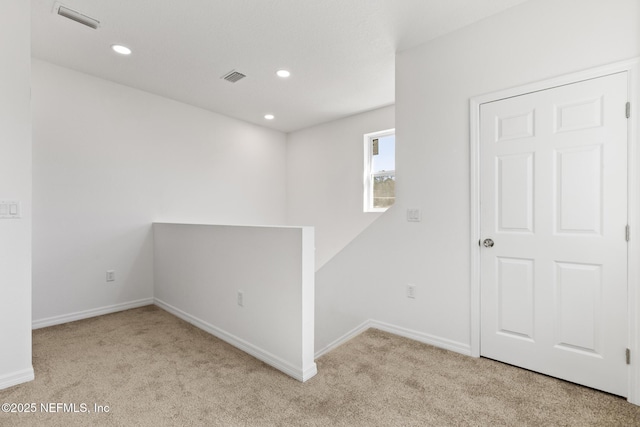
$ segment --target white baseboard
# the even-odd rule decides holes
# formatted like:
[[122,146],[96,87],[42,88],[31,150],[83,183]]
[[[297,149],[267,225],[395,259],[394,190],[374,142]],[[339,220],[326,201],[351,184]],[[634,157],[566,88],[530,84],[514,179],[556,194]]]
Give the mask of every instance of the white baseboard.
[[471,349],[470,345],[408,329],[382,322],[370,319],[338,338],[322,349],[315,353],[316,359],[345,343],[370,328],[378,329],[389,333],[407,338],[430,345],[459,353],[464,355],[471,356]]
[[302,374],[301,378],[299,378],[293,377],[295,378],[302,382],[304,382],[313,377],[318,373],[317,366],[315,362],[314,362],[312,366],[303,371]]
[[315,363],[306,369],[301,369],[278,357],[215,326],[183,311],[163,301],[156,298],[154,303],[159,307],[222,340],[269,365],[302,382],[307,380],[317,374],[317,367]]
[[459,353],[464,355],[471,356],[471,348],[469,344],[459,342],[436,336],[404,328],[375,320],[370,320],[369,322],[371,327],[377,329],[410,339],[444,349]]
[[154,304],[154,298],[147,298],[138,300],[88,310],[62,315],[32,321],[32,329],[37,329],[56,325],[103,315]]
[[34,380],[34,371],[32,366],[30,368],[20,371],[0,376],[0,390],[8,388],[16,385]]
[[355,328],[333,341],[329,344],[320,350],[316,352],[314,356],[316,359],[327,353],[331,351],[362,333],[371,327],[371,320],[367,320]]

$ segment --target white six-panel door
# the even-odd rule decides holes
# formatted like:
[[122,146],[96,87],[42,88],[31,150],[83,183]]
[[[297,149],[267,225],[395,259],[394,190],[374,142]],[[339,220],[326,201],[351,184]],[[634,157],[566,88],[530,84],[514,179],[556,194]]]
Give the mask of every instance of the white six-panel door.
[[481,235],[487,246],[481,248],[481,355],[619,395],[627,395],[627,368],[625,354],[627,339],[627,244],[625,236],[627,221],[627,119],[625,113],[627,98],[627,72],[616,74],[484,104],[480,108],[480,147]]

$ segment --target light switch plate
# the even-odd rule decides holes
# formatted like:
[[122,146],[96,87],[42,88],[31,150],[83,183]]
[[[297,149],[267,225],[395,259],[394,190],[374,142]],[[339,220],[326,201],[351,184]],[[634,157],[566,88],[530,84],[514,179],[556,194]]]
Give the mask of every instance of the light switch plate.
[[20,218],[20,214],[21,210],[19,201],[5,200],[0,200],[0,219],[16,219]]
[[412,222],[420,222],[421,220],[421,213],[420,209],[407,209],[407,221]]
[[109,282],[114,282],[115,280],[115,271],[113,270],[107,270],[106,273],[106,281]]

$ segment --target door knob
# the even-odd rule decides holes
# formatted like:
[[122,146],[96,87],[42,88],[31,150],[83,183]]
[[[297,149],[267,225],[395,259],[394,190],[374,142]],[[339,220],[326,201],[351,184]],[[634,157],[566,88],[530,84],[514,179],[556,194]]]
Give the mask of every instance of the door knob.
[[494,246],[494,241],[490,238],[488,238],[483,241],[483,246],[487,248],[490,248]]

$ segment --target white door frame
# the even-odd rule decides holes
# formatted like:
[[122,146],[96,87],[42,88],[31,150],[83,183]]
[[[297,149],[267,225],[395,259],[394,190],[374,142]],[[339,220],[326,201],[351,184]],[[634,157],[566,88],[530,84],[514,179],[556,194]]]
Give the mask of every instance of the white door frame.
[[[640,198],[638,194],[640,187],[639,177],[640,161],[640,152],[637,141],[638,119],[640,115],[640,106],[638,102],[638,69],[640,65],[640,57],[630,60],[504,90],[475,97],[470,100],[470,196],[471,216],[470,227],[471,289],[470,312],[471,326],[471,356],[480,357],[480,325],[481,319],[480,302],[480,248],[479,243],[482,238],[480,232],[480,106],[486,103],[617,73],[628,71],[628,99],[631,103],[631,117],[628,121],[628,221],[631,228],[631,237],[628,247],[628,347],[631,351],[631,363],[629,367],[628,396],[627,401],[640,406],[640,293],[639,272],[636,266],[640,261]],[[624,114],[624,106],[621,106],[620,114]]]

